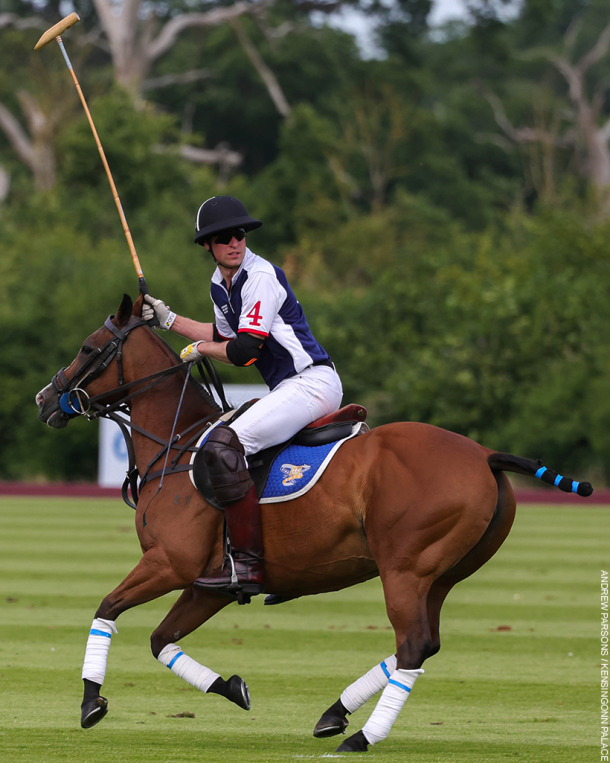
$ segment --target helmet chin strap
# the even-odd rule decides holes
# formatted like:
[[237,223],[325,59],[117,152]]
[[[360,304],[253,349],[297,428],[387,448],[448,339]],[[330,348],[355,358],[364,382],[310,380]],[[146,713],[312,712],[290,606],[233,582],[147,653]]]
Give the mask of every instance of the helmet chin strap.
[[209,250],[208,250],[211,255],[214,262],[218,264],[218,261],[215,256],[213,250],[212,245],[212,241],[210,238],[208,242],[207,241],[209,248]]
[[[209,253],[211,254],[212,258],[217,265],[219,265],[220,264],[214,254],[211,240],[208,241],[209,249]],[[233,268],[235,271],[239,268]],[[230,269],[232,268],[228,268],[226,269]]]

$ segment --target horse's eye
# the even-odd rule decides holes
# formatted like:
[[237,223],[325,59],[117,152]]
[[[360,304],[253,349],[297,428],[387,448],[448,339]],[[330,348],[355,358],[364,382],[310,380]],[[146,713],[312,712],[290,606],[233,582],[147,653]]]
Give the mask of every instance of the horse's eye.
[[93,352],[93,348],[89,346],[85,345],[84,344],[81,348],[81,352],[86,355],[88,355],[92,353]]

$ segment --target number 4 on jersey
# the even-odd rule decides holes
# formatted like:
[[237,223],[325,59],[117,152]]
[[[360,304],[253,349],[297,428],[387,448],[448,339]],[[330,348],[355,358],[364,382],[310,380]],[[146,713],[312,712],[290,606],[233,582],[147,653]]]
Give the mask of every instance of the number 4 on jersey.
[[260,326],[263,319],[260,310],[261,303],[259,300],[248,314],[245,316],[250,319],[250,325],[256,327]]

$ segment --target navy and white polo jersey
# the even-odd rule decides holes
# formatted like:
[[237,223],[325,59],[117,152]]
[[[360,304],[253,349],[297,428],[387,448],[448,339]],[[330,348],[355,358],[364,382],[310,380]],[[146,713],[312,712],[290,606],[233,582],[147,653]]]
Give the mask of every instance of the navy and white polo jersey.
[[322,364],[331,365],[328,355],[312,334],[302,309],[287,281],[284,272],[247,248],[243,262],[233,278],[228,292],[223,278],[218,269],[212,274],[211,295],[214,306],[217,330],[223,341],[235,338],[238,332],[247,332],[265,339],[259,358],[255,364],[267,385],[272,389],[285,379],[299,373],[309,366]]

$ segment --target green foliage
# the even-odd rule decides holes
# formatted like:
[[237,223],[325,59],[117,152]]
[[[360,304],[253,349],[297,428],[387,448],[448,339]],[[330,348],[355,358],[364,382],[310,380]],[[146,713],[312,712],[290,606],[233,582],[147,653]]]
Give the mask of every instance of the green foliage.
[[[90,109],[108,164],[125,210],[154,204],[157,196],[167,187],[178,187],[186,180],[183,165],[178,161],[176,152],[161,152],[159,147],[165,144],[176,144],[179,136],[172,117],[160,115],[151,110],[137,111],[128,93],[118,88],[92,101]],[[95,190],[106,200],[112,201],[106,175],[88,122],[84,114],[65,131],[59,146],[60,158],[60,184],[77,197],[87,190],[92,197]]]
[[[269,24],[292,24],[289,36],[268,35],[249,17],[241,19],[246,32],[275,75],[291,107],[290,118],[282,119],[230,26],[187,29],[155,66],[155,77],[199,69],[200,79],[145,91],[149,102],[134,105],[127,94],[113,85],[108,53],[87,45],[70,48],[151,290],[183,314],[210,321],[209,279],[214,263],[192,240],[195,212],[203,200],[219,192],[238,196],[265,225],[248,240],[253,249],[286,269],[316,334],[338,363],[346,398],[368,405],[373,424],[403,418],[424,420],[466,433],[489,445],[548,460],[555,469],[580,470],[610,480],[610,436],[607,237],[603,200],[590,191],[579,154],[561,144],[519,143],[500,133],[489,95],[497,96],[510,123],[562,137],[573,124],[565,83],[548,58],[564,49],[564,34],[577,15],[582,25],[574,40],[574,61],[588,51],[605,23],[605,2],[527,0],[516,18],[502,16],[504,3],[471,2],[470,26],[461,22],[433,32],[428,27],[429,0],[368,4],[371,18],[379,22],[383,58],[364,60],[350,34],[328,27],[314,28],[304,9],[284,1],[269,8]],[[10,195],[1,209],[0,316],[3,361],[0,371],[0,478],[94,479],[97,428],[79,421],[60,434],[43,429],[35,418],[34,394],[73,357],[82,339],[115,310],[123,292],[136,293],[136,279],[117,212],[89,127],[58,50],[31,51],[39,29],[5,27],[0,55],[0,100],[28,133],[25,103],[30,97],[50,120],[48,136],[56,160],[57,186],[45,194],[34,193],[32,175],[4,131],[0,131],[0,163],[11,175]],[[226,179],[212,167],[196,167],[181,160],[177,148],[182,141],[211,148],[222,142],[245,155],[240,172]],[[59,11],[58,2],[7,5],[11,12],[27,16],[35,5],[48,24]],[[155,6],[161,20],[201,7],[183,0]],[[604,86],[610,65],[606,55],[590,71],[589,92]],[[254,369],[219,368],[226,381],[259,380]],[[90,0],[75,5],[89,31],[97,20]],[[178,336],[166,338],[177,350],[184,344]]]
[[[424,420],[468,435],[494,447],[545,459],[558,467],[580,469],[608,479],[608,461],[601,451],[605,428],[595,423],[602,409],[607,417],[607,330],[610,313],[606,297],[609,266],[605,249],[608,227],[590,229],[576,213],[552,212],[533,218],[520,214],[478,235],[469,234],[404,198],[402,220],[398,215],[373,217],[339,227],[326,239],[318,239],[299,267],[301,286],[306,290],[309,313],[321,318],[316,330],[331,353],[344,379],[347,399],[360,401],[370,409],[373,424],[398,419]],[[335,293],[317,294],[318,283],[335,284]],[[594,453],[589,432],[597,433]]]

